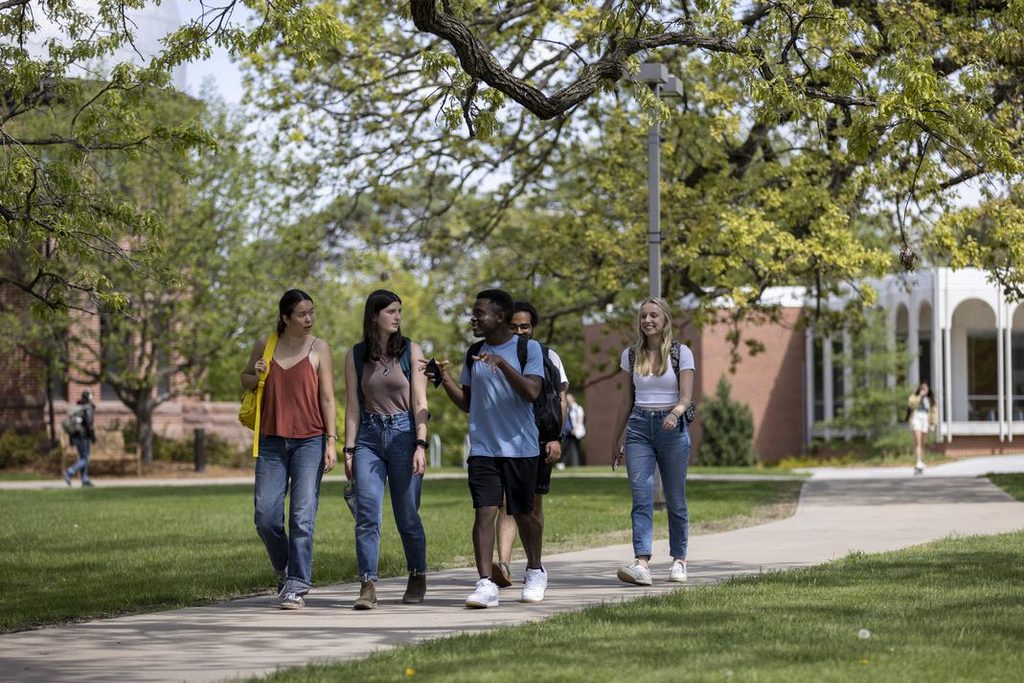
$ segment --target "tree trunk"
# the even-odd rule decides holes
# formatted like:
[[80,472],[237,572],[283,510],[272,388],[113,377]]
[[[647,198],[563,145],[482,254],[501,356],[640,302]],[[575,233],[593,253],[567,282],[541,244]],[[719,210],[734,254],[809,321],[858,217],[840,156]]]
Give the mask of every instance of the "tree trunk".
[[155,406],[151,397],[143,396],[136,405],[134,412],[136,420],[138,445],[141,452],[142,463],[148,465],[152,463],[153,453],[153,414]]

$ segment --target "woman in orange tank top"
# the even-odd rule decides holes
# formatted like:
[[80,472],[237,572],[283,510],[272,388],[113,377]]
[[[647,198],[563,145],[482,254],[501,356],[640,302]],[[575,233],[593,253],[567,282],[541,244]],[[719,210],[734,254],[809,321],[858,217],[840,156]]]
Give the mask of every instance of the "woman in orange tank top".
[[[311,587],[313,537],[322,475],[336,465],[336,429],[332,356],[328,343],[313,336],[314,306],[311,297],[301,290],[291,289],[279,301],[278,342],[269,365],[262,358],[267,338],[261,338],[255,345],[241,377],[243,388],[255,389],[261,375],[265,375],[254,496],[256,529],[267,550],[271,565],[277,575],[278,604],[283,609],[298,609],[304,606],[304,596]],[[286,534],[284,525],[284,501],[290,488],[289,526]]]

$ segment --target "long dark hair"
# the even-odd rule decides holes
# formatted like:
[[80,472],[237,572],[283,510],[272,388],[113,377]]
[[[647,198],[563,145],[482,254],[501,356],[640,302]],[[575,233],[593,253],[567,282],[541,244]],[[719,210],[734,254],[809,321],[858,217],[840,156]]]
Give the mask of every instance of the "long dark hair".
[[294,309],[300,302],[305,301],[313,302],[312,297],[304,291],[297,289],[290,289],[284,293],[279,302],[279,316],[277,326],[277,334],[282,334],[286,328],[284,318],[289,317],[292,313]]
[[372,292],[367,298],[364,309],[363,326],[363,340],[365,351],[365,359],[372,362],[380,360],[382,356],[389,356],[396,359],[404,352],[404,340],[400,329],[390,335],[386,345],[386,350],[381,348],[378,339],[376,324],[376,318],[379,312],[396,302],[401,303],[400,296],[388,290],[379,289]]

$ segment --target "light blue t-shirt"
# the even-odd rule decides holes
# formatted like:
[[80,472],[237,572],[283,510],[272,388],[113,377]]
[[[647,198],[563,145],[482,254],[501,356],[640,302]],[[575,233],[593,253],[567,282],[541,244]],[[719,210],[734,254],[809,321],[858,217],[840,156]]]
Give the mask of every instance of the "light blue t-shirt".
[[[539,455],[539,433],[535,423],[532,404],[518,394],[501,371],[484,362],[476,361],[472,363],[472,378],[467,367],[462,370],[461,384],[471,388],[469,421],[470,456],[533,457]],[[496,347],[484,343],[480,352],[500,355],[517,373],[520,369],[517,347],[517,337],[513,336],[509,341]],[[527,343],[527,361],[523,374],[544,378],[544,369],[540,343],[530,339]]]

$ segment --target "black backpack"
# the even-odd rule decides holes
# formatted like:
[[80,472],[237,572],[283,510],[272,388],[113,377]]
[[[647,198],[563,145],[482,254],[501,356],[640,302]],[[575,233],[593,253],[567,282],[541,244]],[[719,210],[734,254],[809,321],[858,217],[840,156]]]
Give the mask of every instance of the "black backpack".
[[[551,360],[547,348],[540,344],[544,366],[544,375],[540,393],[533,403],[534,418],[539,432],[539,439],[542,444],[561,439],[563,421],[562,417],[560,387],[561,383],[558,369]],[[527,351],[528,339],[520,336],[517,342],[517,353],[522,373],[527,362]],[[466,366],[472,373],[473,356],[478,355],[485,341],[482,340],[473,344],[468,350],[466,356]]]
[[[365,399],[361,384],[362,377],[365,360],[365,343],[359,342],[352,348],[353,358],[357,380],[357,392],[361,410],[365,403]],[[403,337],[404,348],[399,360],[400,367],[407,380],[411,381],[411,339]]]

